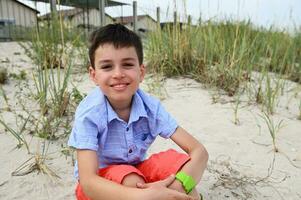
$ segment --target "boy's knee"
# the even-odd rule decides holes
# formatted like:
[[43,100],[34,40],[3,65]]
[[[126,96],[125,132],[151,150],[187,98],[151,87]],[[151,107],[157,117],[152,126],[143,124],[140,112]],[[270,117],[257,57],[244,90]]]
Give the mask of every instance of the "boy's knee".
[[136,184],[139,183],[145,183],[144,178],[143,178],[139,175],[135,173],[131,173],[127,175],[126,175],[123,179],[121,183],[122,185],[130,187],[136,187]]

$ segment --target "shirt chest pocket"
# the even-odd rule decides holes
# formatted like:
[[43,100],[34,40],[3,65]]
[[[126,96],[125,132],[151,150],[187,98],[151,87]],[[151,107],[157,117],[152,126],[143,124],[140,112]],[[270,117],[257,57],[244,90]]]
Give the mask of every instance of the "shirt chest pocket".
[[139,123],[134,126],[134,140],[136,144],[139,144],[143,146],[148,146],[153,142],[155,138],[151,135],[151,132],[148,124],[147,121],[142,119]]
[[141,133],[137,133],[134,135],[134,139],[135,143],[146,144],[144,145],[151,144],[154,140],[154,139],[150,133],[144,132],[139,132]]

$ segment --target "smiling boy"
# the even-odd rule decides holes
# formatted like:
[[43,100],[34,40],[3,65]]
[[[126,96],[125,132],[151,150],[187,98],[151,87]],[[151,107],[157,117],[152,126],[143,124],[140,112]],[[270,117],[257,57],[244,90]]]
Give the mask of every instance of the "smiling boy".
[[121,48],[117,48],[110,44],[104,44],[95,50],[95,66],[89,68],[91,78],[97,86],[98,85],[104,94],[108,99],[111,105],[120,118],[127,122],[130,115],[130,111],[132,98],[135,93],[139,87],[140,81],[141,83],[143,79],[145,74],[145,69],[144,65],[139,65],[139,63],[136,51],[134,47]]
[[[90,78],[97,86],[78,106],[72,131],[68,144],[77,149],[77,162],[75,168],[75,175],[79,182],[76,189],[76,197],[80,200],[96,199],[113,200],[142,200],[200,199],[195,187],[200,180],[207,164],[208,154],[204,146],[178,125],[174,119],[163,107],[159,101],[139,89],[139,84],[144,80],[145,68],[143,64],[143,53],[141,40],[136,34],[120,24],[111,24],[96,30],[91,34],[89,53],[91,65],[89,69]],[[186,154],[177,152],[172,149],[152,155],[149,159],[145,159],[146,152],[157,136],[169,138],[184,150]]]

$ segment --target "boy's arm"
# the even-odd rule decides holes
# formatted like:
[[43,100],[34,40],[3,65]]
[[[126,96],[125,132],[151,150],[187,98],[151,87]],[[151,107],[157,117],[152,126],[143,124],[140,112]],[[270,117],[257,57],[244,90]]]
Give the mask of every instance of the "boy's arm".
[[124,199],[136,199],[131,196],[134,193],[126,191],[126,188],[114,182],[105,179],[97,175],[98,169],[98,160],[96,152],[91,150],[77,150],[77,155],[79,174],[81,187],[83,188],[85,194],[92,199],[100,199],[98,200],[105,199],[109,200]]
[[[197,184],[200,180],[202,176],[207,165],[208,157],[208,153],[203,145],[199,142],[185,130],[183,128],[179,127],[178,127],[175,132],[171,137],[171,139],[189,155],[191,159],[182,167],[181,171],[185,171],[188,175],[192,176],[194,180],[195,180]],[[182,188],[182,184],[177,180],[176,179],[170,187],[171,188],[176,189],[179,191],[184,192],[184,189]]]
[[121,185],[98,176],[97,174],[98,168],[98,160],[97,155],[95,151],[87,150],[77,150],[77,154],[78,164],[79,171],[80,183],[86,195],[90,197],[90,199],[97,200],[154,200],[193,200],[193,198],[187,195],[185,195],[174,190],[167,188],[174,179],[168,178],[162,181],[157,182],[146,189],[142,189],[127,187]]

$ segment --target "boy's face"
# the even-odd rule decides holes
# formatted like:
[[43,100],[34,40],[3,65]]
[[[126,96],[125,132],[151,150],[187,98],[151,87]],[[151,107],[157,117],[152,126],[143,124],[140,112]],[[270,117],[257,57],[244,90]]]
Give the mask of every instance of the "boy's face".
[[131,101],[132,97],[137,90],[141,81],[144,79],[145,72],[145,68],[143,64],[139,65],[138,57],[136,51],[134,47],[128,47],[120,48],[116,49],[112,44],[105,44],[98,47],[95,52],[95,58],[94,62],[95,66],[94,70],[91,66],[89,69],[90,77],[94,82],[97,85],[101,88],[102,92],[106,95],[112,106],[116,108],[126,106],[130,106]]

